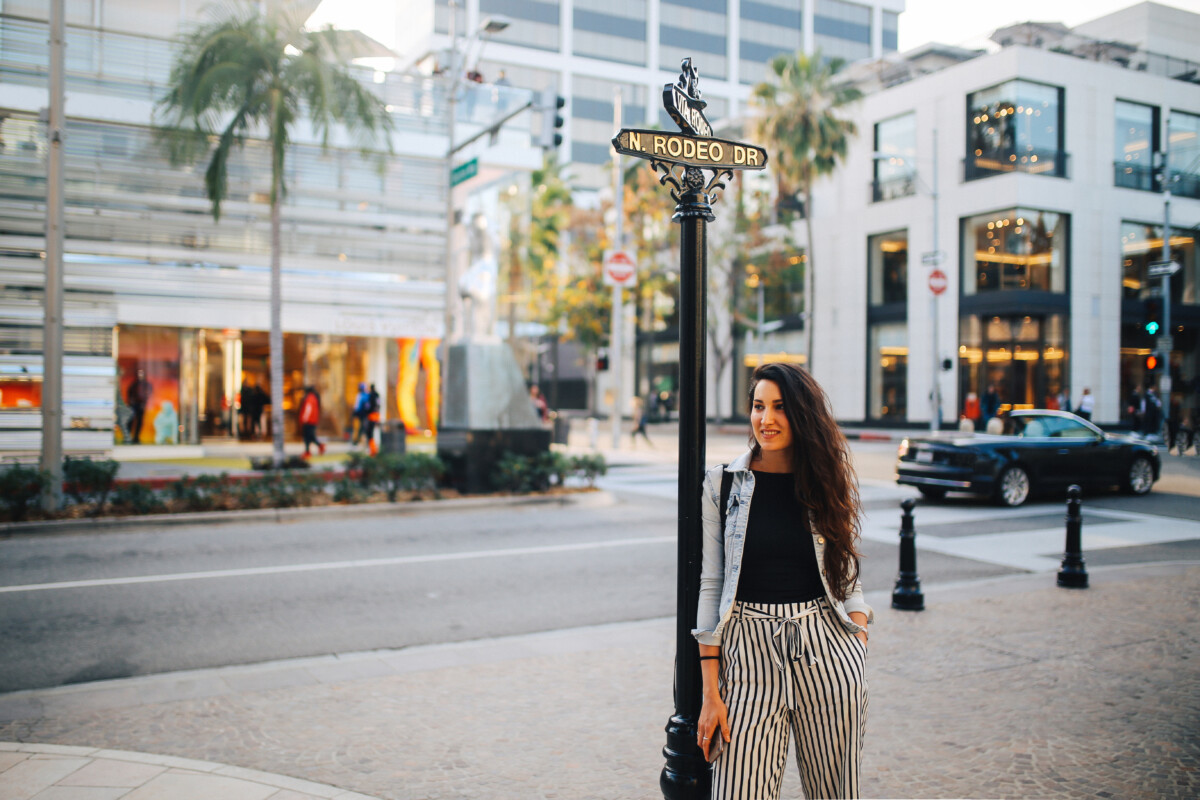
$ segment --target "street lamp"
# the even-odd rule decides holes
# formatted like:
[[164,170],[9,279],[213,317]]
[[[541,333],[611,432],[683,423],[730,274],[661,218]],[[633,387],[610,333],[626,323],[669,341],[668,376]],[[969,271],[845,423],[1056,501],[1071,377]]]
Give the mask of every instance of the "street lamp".
[[[939,292],[933,292],[931,307],[932,354],[931,365],[932,384],[930,396],[931,404],[930,430],[935,432],[939,429],[942,417],[941,368],[939,333]],[[936,269],[941,262],[943,255],[939,249],[939,206],[938,173],[938,132],[936,127],[933,131],[932,148],[932,186],[926,186],[917,173],[913,176],[915,180],[932,198],[933,213],[932,232],[932,251],[922,254],[922,262]],[[874,161],[893,158],[893,155],[876,151],[871,154]]]
[[[443,345],[447,347],[455,331],[454,325],[457,314],[457,273],[454,255],[454,229],[453,164],[455,153],[459,149],[455,141],[455,129],[457,96],[463,72],[459,65],[456,23],[458,4],[457,0],[450,0],[449,36],[450,40],[449,70],[450,76],[446,100],[447,147],[445,160],[446,186],[446,234],[445,253],[446,269],[444,338]],[[510,22],[506,17],[495,15],[484,18],[468,39],[463,52],[466,57],[480,36],[498,33],[509,27]]]

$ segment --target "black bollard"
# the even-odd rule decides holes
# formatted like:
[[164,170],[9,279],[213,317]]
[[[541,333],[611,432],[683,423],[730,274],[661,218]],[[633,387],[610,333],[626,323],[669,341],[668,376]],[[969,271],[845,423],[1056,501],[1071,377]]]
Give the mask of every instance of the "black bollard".
[[900,503],[903,510],[900,533],[900,544],[899,572],[892,596],[892,607],[899,610],[920,611],[924,609],[924,597],[921,591],[916,561],[915,536],[913,521],[913,509],[916,503],[915,499],[909,498]]
[[1081,505],[1081,488],[1077,485],[1072,485],[1067,489],[1066,540],[1066,547],[1060,570],[1057,577],[1057,585],[1066,588],[1088,588],[1088,578],[1081,549],[1081,532],[1082,528]]

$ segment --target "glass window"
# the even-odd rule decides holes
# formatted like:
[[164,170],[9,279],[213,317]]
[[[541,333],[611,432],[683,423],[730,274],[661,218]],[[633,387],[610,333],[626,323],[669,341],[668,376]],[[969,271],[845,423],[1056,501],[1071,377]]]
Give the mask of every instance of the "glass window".
[[883,19],[882,34],[882,48],[884,52],[894,51],[898,50],[898,13],[884,10],[882,15]]
[[874,306],[898,303],[902,304],[907,302],[907,231],[903,230],[869,237],[869,304]]
[[42,377],[38,375],[7,375],[0,375],[0,410],[35,409],[40,409],[42,400]]
[[916,138],[915,113],[910,113],[877,123],[874,127],[874,164],[873,201],[877,202],[916,194]]
[[1114,182],[1115,186],[1151,191],[1158,190],[1154,166],[1154,154],[1159,150],[1159,113],[1156,107],[1122,101],[1116,101],[1115,108],[1114,158]]
[[479,12],[481,20],[490,15],[503,15],[511,18],[513,23],[502,31],[488,36],[488,40],[554,51],[558,50],[560,45],[560,9],[558,3],[541,0],[479,0]]
[[968,218],[963,221],[962,283],[964,295],[1001,291],[1042,291],[1060,293],[1066,292],[1066,256],[1068,216],[1049,211],[1015,208]]
[[179,412],[180,374],[180,330],[175,328],[123,325],[118,327],[117,384],[115,442],[131,444],[179,444],[180,420]]
[[977,428],[983,429],[989,415],[1015,408],[1055,408],[1059,406],[1059,396],[1066,393],[1066,347],[1063,314],[1035,315],[1010,314],[1002,316],[965,315],[960,322],[959,370],[961,415],[976,422]]
[[[1162,225],[1147,224],[1125,221],[1121,228],[1122,264],[1122,293],[1125,298],[1144,301],[1150,299],[1152,290],[1156,293],[1161,285],[1161,279],[1147,277],[1147,268],[1150,263],[1163,260],[1162,247]],[[1171,278],[1170,285],[1173,305],[1180,304],[1194,305],[1198,303],[1196,289],[1198,269],[1194,230],[1173,228],[1170,245],[1171,260],[1181,265],[1181,269]]]
[[727,78],[727,29],[726,0],[663,0],[661,7],[659,67],[671,71],[677,70],[684,57],[696,57],[702,69],[701,77]]
[[1200,199],[1200,116],[1184,112],[1172,111],[1170,115],[1169,146],[1169,167],[1171,175],[1171,192],[1176,195]]
[[906,322],[872,325],[870,333],[869,373],[868,377],[869,391],[868,418],[875,420],[906,421],[907,364],[908,348]]
[[1066,177],[1066,155],[1063,151],[1063,92],[1062,88],[1018,80],[1014,80],[968,95],[967,122],[968,156],[966,160],[965,179],[970,180],[1015,171]]

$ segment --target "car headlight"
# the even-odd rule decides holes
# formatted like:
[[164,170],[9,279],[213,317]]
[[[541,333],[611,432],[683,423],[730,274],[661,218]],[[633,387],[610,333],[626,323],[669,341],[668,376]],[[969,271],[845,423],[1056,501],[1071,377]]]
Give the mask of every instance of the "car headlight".
[[909,441],[906,437],[905,439],[903,439],[898,448],[898,458],[903,458],[908,454],[910,445]]

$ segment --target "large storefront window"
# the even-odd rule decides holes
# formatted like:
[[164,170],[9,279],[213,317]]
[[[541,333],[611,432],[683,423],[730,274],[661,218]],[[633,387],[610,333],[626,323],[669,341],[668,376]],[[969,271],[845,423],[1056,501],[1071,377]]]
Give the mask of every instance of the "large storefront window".
[[906,420],[907,367],[908,349],[907,325],[903,322],[873,325],[870,330],[869,377],[868,383],[869,398],[868,415],[870,419],[902,422]]
[[991,388],[999,396],[1001,413],[1013,408],[1058,408],[1059,396],[1068,394],[1066,364],[1065,316],[1059,314],[1037,315],[988,315],[969,315],[962,318],[960,328],[959,368],[961,415],[975,419],[981,426],[983,421],[977,417],[978,405]]
[[180,420],[180,329],[171,328],[121,325],[117,333],[117,384],[115,442],[129,444],[179,444],[183,429]]
[[910,113],[877,123],[874,127],[874,176],[872,196],[875,203],[916,194],[916,134],[915,113]]
[[1165,353],[1166,321],[1161,278],[1150,278],[1147,273],[1149,264],[1163,260],[1162,226],[1125,221],[1121,227],[1122,267],[1122,290],[1120,368],[1120,408],[1123,422],[1139,428],[1140,392],[1149,386],[1160,387],[1161,368],[1153,372],[1147,368],[1146,359],[1154,352],[1170,371],[1172,391],[1164,403],[1168,412],[1185,423],[1200,423],[1197,405],[1197,381],[1200,376],[1200,303],[1197,293],[1197,281],[1200,274],[1194,230],[1173,228],[1170,239],[1170,259],[1182,267],[1170,280],[1170,324],[1171,352]]
[[1159,191],[1153,159],[1159,150],[1159,111],[1156,107],[1117,100],[1115,107],[1114,157],[1114,185],[1121,187],[1150,191]]
[[867,418],[881,421],[904,421],[907,413],[906,403],[908,342],[907,331],[907,267],[908,251],[907,230],[901,230],[868,237],[868,298],[867,319],[869,330]]
[[964,296],[1003,291],[1038,291],[1060,293],[1066,292],[1067,257],[1066,257],[1068,215],[1025,208],[1015,208],[968,218],[963,221],[962,283]]
[[965,178],[971,180],[1015,171],[1065,177],[1067,156],[1063,149],[1063,92],[1061,88],[1017,79],[969,94],[967,106],[967,152]]
[[874,306],[897,304],[907,303],[907,261],[908,253],[907,230],[893,232],[871,236],[868,241],[869,253],[869,305]]
[[1169,138],[1170,145],[1169,166],[1171,177],[1171,190],[1174,195],[1200,199],[1200,115],[1171,110]]
[[[1124,221],[1121,228],[1122,264],[1122,296],[1128,300],[1149,301],[1161,297],[1161,278],[1149,278],[1147,271],[1150,263],[1162,260],[1162,225],[1146,224]],[[1193,305],[1200,303],[1197,296],[1198,265],[1194,230],[1173,228],[1170,243],[1171,260],[1181,265],[1181,269],[1170,280],[1173,307],[1180,304]]]

